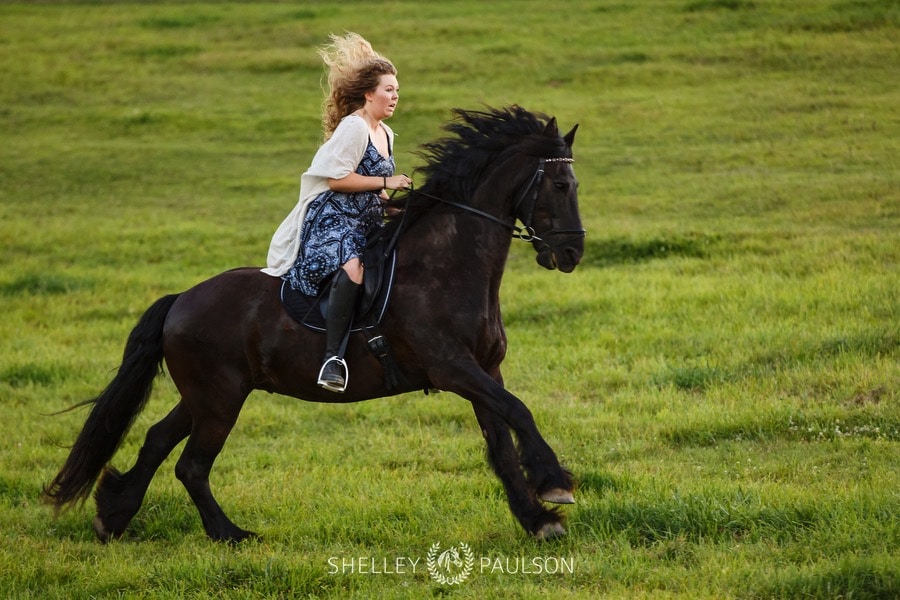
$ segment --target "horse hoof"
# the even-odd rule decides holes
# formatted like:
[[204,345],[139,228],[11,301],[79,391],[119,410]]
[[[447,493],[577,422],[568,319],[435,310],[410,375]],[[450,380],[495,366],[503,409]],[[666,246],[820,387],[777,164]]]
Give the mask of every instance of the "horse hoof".
[[102,543],[107,543],[115,537],[112,531],[107,530],[99,516],[95,516],[92,522],[93,528],[98,539]]
[[535,538],[539,541],[545,541],[564,536],[566,532],[565,528],[558,522],[552,522],[544,525],[535,533]]
[[245,535],[236,541],[241,542],[259,542],[263,540],[262,536],[257,533],[253,531],[244,531]]
[[241,529],[236,529],[235,531],[227,534],[217,535],[210,535],[211,539],[234,546],[242,543],[246,541],[253,542],[257,542],[262,540],[261,536],[255,532]]
[[575,500],[573,495],[570,491],[560,488],[553,488],[540,494],[540,499],[543,501],[558,504],[574,504]]

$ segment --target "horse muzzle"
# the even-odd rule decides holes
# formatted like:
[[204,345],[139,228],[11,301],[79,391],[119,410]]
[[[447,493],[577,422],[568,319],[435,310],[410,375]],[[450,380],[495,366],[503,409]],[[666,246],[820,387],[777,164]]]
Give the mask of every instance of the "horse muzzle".
[[537,253],[536,260],[539,265],[549,270],[558,270],[564,273],[569,273],[573,271],[580,262],[584,250],[571,246],[566,246],[562,248],[553,248],[547,247]]
[[534,235],[530,240],[537,253],[536,260],[541,266],[549,270],[559,270],[564,273],[571,273],[580,262],[584,251],[584,238],[586,234],[585,230],[581,228],[573,228],[571,229],[554,229],[544,233],[540,236]]

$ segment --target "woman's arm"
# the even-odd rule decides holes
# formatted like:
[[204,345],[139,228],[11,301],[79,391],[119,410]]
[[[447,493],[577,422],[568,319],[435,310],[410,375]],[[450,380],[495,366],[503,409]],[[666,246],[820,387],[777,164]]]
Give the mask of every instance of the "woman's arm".
[[352,193],[370,191],[379,191],[384,188],[384,178],[376,176],[365,176],[352,172],[340,179],[328,178],[328,183],[330,191],[345,193]]
[[345,193],[352,193],[368,191],[379,191],[383,189],[404,189],[409,187],[410,183],[410,179],[404,175],[396,175],[388,177],[372,176],[364,176],[354,172],[340,179],[327,178],[330,191]]

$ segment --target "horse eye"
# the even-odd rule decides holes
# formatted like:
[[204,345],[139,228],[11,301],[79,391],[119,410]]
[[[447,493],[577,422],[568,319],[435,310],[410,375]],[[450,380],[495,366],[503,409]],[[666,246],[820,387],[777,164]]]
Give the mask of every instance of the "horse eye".
[[564,181],[557,181],[553,183],[555,184],[554,185],[557,190],[563,191],[568,189],[568,182]]

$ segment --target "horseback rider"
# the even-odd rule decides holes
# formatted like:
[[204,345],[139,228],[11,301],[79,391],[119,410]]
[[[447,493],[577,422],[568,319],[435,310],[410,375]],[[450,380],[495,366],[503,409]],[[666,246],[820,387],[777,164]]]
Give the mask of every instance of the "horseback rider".
[[399,98],[399,86],[394,65],[376,52],[365,39],[353,32],[342,36],[331,35],[331,43],[318,51],[328,71],[329,92],[323,105],[324,142],[317,151],[308,170],[302,175],[298,203],[275,232],[269,249],[265,273],[287,280],[292,288],[310,296],[318,296],[326,284],[331,287],[326,320],[326,349],[317,384],[329,391],[343,392],[347,382],[347,369],[342,350],[364,275],[362,259],[366,231],[383,220],[383,201],[388,199],[386,190],[408,189],[412,182],[407,175],[394,175],[393,132],[383,121],[393,115]]

